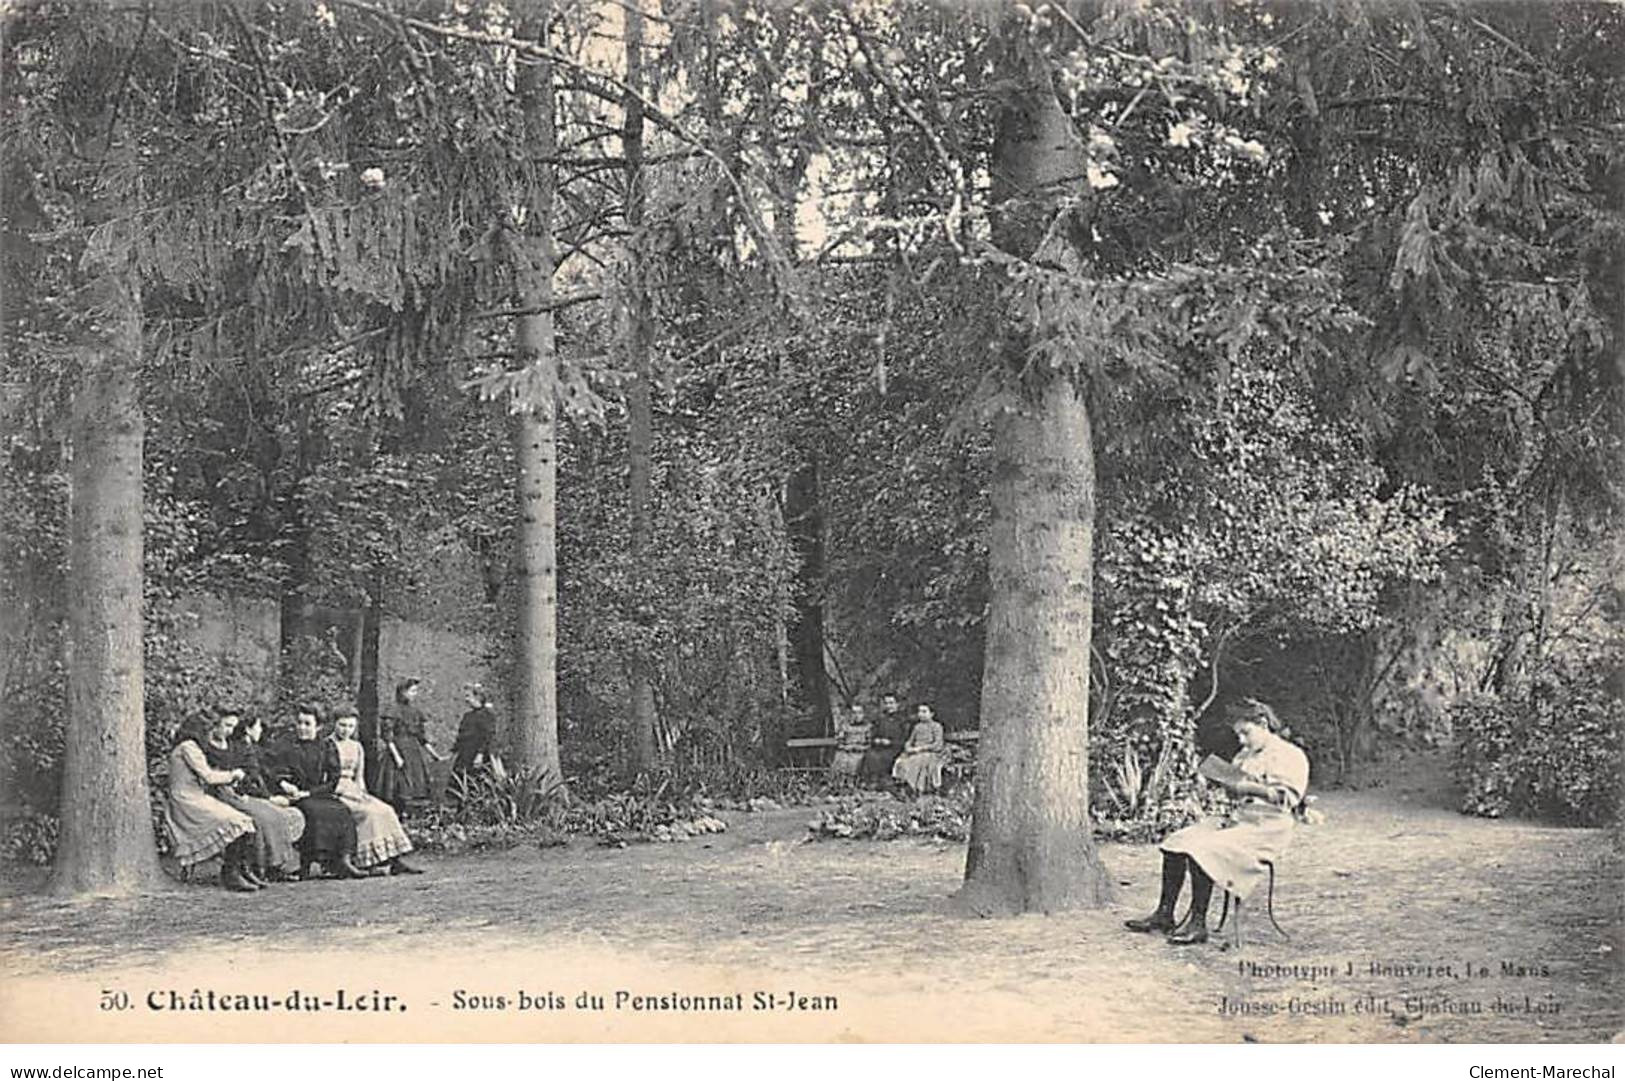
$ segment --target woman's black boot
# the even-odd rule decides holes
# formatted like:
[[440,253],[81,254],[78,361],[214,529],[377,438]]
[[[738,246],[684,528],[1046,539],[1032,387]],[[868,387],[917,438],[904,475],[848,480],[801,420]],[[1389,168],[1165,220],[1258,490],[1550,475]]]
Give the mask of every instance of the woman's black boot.
[[220,881],[221,886],[230,891],[237,892],[257,892],[259,888],[246,880],[241,874],[242,852],[238,842],[228,846],[223,854]]
[[1204,943],[1208,940],[1207,912],[1214,884],[1212,878],[1192,859],[1190,868],[1191,874],[1191,906],[1184,921],[1170,933],[1168,941],[1175,945],[1188,945]]
[[1124,921],[1128,929],[1138,932],[1171,931],[1175,928],[1174,909],[1185,877],[1187,858],[1185,854],[1164,852],[1162,856],[1162,881],[1161,892],[1156,910],[1150,916]]

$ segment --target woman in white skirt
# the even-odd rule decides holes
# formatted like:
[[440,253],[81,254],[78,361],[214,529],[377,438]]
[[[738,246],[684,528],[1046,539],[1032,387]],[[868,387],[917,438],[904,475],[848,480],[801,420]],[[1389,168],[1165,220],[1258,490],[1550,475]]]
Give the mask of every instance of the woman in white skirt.
[[[1294,811],[1306,794],[1310,767],[1304,751],[1277,734],[1281,724],[1270,706],[1248,698],[1230,710],[1232,724],[1242,747],[1232,761],[1242,776],[1226,784],[1239,800],[1227,816],[1205,820],[1171,834],[1162,842],[1162,888],[1157,908],[1150,916],[1126,921],[1127,928],[1139,932],[1165,931],[1171,944],[1188,945],[1207,941],[1207,909],[1216,882],[1239,900],[1247,898],[1267,874],[1266,862],[1277,862],[1291,840],[1295,824]],[[1191,883],[1191,907],[1183,923],[1174,922],[1174,908],[1188,870]]]
[[401,857],[412,851],[412,845],[394,809],[384,802],[368,794],[364,779],[366,766],[363,748],[355,738],[359,718],[353,708],[341,707],[334,712],[334,726],[331,738],[338,754],[340,776],[333,793],[351,812],[357,831],[357,844],[353,863],[360,868],[386,868],[389,874],[418,874],[422,871],[407,864]]
[[169,760],[168,800],[165,806],[165,818],[172,842],[174,858],[184,871],[218,856],[222,857],[221,886],[236,892],[255,892],[260,888],[246,880],[241,872],[256,828],[252,819],[213,796],[212,789],[242,780],[242,770],[220,770],[210,766],[201,745],[207,742],[203,724],[195,722],[185,725],[177,735]]

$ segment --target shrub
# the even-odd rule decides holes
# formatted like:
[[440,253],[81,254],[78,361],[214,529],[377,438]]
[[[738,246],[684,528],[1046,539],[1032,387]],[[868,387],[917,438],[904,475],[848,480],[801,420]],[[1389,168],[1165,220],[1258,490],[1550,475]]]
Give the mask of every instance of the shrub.
[[814,839],[889,840],[901,837],[929,837],[958,842],[969,839],[973,798],[972,786],[964,785],[942,795],[923,795],[912,799],[844,797],[818,815],[807,827]]
[[709,814],[711,804],[705,798],[674,784],[670,775],[640,777],[631,790],[595,794],[593,799],[569,791],[563,783],[531,769],[512,773],[481,773],[453,777],[448,785],[446,802],[422,817],[406,822],[415,844],[427,850],[451,851],[510,847],[533,840],[544,847],[562,843],[571,835],[592,836],[607,844],[677,840],[724,831],[727,825]]
[[55,815],[25,810],[20,817],[10,823],[6,831],[3,843],[4,858],[9,862],[46,866],[52,862],[58,841],[59,821]]
[[1622,734],[1625,730],[1625,702],[1609,691],[1602,665],[1594,663],[1548,674],[1524,701],[1483,698],[1459,705],[1451,712],[1456,739],[1456,776],[1463,789],[1463,812],[1480,816],[1527,815],[1570,824],[1599,827],[1619,821],[1620,779],[1625,768]]

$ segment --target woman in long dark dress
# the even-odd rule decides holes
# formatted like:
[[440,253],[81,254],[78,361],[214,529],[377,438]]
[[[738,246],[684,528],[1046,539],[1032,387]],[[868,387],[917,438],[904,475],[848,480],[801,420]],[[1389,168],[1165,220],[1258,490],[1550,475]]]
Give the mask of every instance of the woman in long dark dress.
[[278,786],[305,818],[307,827],[300,841],[301,877],[312,878],[314,865],[319,864],[325,873],[345,878],[368,877],[353,862],[357,844],[357,829],[349,809],[336,797],[335,790],[341,774],[337,750],[331,742],[318,740],[319,714],[315,708],[306,706],[298,710],[295,729],[296,742],[284,749],[277,762]]
[[452,750],[455,757],[451,772],[455,775],[468,773],[489,761],[496,723],[490,700],[482,686],[475,684],[465,688],[465,700],[470,708],[462,717]]
[[425,757],[444,758],[434,750],[427,737],[427,717],[416,703],[421,691],[421,680],[407,679],[397,684],[395,716],[380,718],[380,753],[382,760],[379,772],[380,791],[377,795],[393,806],[399,814],[404,814],[410,804],[430,800],[431,786]]
[[249,816],[255,826],[251,860],[243,865],[242,874],[249,882],[260,885],[286,877],[299,867],[296,843],[303,834],[304,817],[290,806],[286,796],[274,795],[265,785],[263,771],[257,767],[257,753],[241,739],[233,740],[241,722],[240,712],[233,706],[217,707],[216,724],[203,744],[203,751],[210,766],[222,770],[235,770],[241,775],[236,783],[218,787],[214,793],[221,801]]
[[880,720],[873,727],[870,747],[859,767],[859,775],[862,780],[883,782],[891,778],[893,767],[911,730],[897,697],[891,694],[883,695]]

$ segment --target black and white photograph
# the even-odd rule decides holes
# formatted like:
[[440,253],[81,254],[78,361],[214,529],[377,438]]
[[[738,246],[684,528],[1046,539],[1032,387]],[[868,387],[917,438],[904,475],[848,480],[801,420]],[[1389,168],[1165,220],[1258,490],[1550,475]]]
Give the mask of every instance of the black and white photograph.
[[[1614,1077],[1625,1005],[1625,3],[1580,0],[6,0],[0,16],[0,1044],[1440,1044],[1565,1046],[1567,1072],[1478,1076]],[[385,1075],[429,1076],[402,1054]]]

